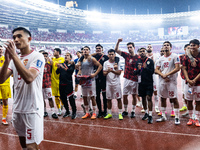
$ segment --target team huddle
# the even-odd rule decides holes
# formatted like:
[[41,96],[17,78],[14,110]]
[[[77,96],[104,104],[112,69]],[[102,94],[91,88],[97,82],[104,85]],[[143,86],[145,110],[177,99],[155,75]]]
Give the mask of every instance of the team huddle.
[[[186,125],[193,125],[200,127],[199,121],[200,101],[200,61],[199,40],[195,39],[185,45],[185,54],[180,56],[171,52],[172,44],[168,41],[164,42],[160,52],[160,56],[154,55],[152,46],[149,44],[146,48],[142,47],[138,49],[137,54],[134,53],[135,45],[131,42],[127,43],[128,52],[121,51],[118,46],[123,40],[119,38],[114,49],[109,49],[107,55],[103,55],[103,46],[99,44],[95,45],[96,53],[90,55],[90,47],[86,46],[76,53],[78,58],[73,61],[70,53],[65,53],[65,58],[61,57],[61,49],[54,48],[54,58],[49,58],[48,52],[41,50],[40,53],[30,49],[31,33],[23,27],[19,27],[13,30],[13,41],[9,40],[4,46],[0,46],[0,98],[3,102],[2,116],[2,124],[7,125],[6,117],[8,110],[8,100],[11,96],[10,85],[10,77],[12,74],[14,83],[13,86],[13,108],[12,123],[19,137],[21,145],[23,149],[38,149],[38,146],[43,139],[43,127],[44,117],[48,116],[45,99],[48,99],[52,118],[56,119],[62,115],[63,106],[65,111],[63,118],[70,116],[74,120],[77,116],[77,108],[75,99],[77,98],[78,86],[81,85],[81,95],[83,99],[82,107],[84,111],[82,115],[82,119],[91,118],[92,120],[99,118],[109,119],[113,117],[112,112],[112,100],[116,98],[118,109],[118,118],[120,120],[129,115],[128,106],[128,95],[132,95],[132,107],[130,117],[135,118],[137,102],[141,98],[144,115],[141,120],[146,120],[149,124],[153,123],[153,119],[152,114],[154,105],[156,113],[162,116],[155,122],[161,122],[167,120],[166,114],[167,98],[169,98],[172,109],[171,116],[174,116],[176,125],[180,124],[179,111],[183,111],[187,110],[185,114],[191,116]],[[178,72],[181,68],[183,102],[184,106],[179,110],[177,83]],[[124,80],[123,88],[121,88],[120,76],[122,71],[120,59],[116,56],[116,52],[125,59]],[[53,99],[55,95],[55,101],[58,111],[56,112]],[[16,48],[20,50],[20,57],[16,53]],[[74,71],[75,73],[75,90],[73,85],[74,79]],[[195,111],[193,108],[193,100],[195,100]],[[159,108],[159,99],[160,98],[161,105]],[[68,109],[70,104],[72,112]],[[5,47],[4,56],[2,55]],[[152,99],[154,94],[154,102]]]

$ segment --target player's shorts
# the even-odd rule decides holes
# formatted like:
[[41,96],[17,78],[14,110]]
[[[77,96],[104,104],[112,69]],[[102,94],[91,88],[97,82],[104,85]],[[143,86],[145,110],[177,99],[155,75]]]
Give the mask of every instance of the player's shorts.
[[158,96],[164,98],[171,98],[169,99],[177,98],[177,84],[173,82],[169,82],[166,84],[160,84],[158,90]]
[[185,84],[186,86],[185,80],[181,78],[181,86],[182,94],[186,93],[185,92]]
[[138,83],[134,81],[124,78],[124,84],[123,91],[123,95],[136,94],[138,94]]
[[82,90],[82,96],[91,96],[89,97],[95,96],[96,98],[96,84],[94,79],[92,80],[90,81],[92,82],[87,82],[86,84],[82,85],[81,84]]
[[39,115],[35,113],[25,114],[17,113],[13,113],[12,120],[13,127],[14,127],[19,137],[20,136],[26,137],[26,144],[30,144],[35,143],[38,145],[40,144],[44,137],[43,134],[44,134],[43,131],[44,126],[43,123],[43,116],[39,116]]
[[158,75],[154,74],[153,75],[153,90],[156,91],[158,90]]
[[185,93],[185,99],[187,100],[191,100],[200,101],[200,86],[195,86],[191,87],[191,89],[192,93],[190,93],[188,92],[190,87],[189,88],[188,84],[185,84],[184,95]]
[[52,93],[51,88],[42,88],[43,96],[44,99],[52,98]]
[[75,84],[79,84],[79,80],[75,77]]
[[120,99],[122,96],[121,88],[121,84],[115,86],[111,85],[106,85],[106,98],[109,99]]
[[152,85],[142,84],[140,83],[138,87],[139,96],[142,97],[144,97],[148,95],[151,96],[153,95],[153,83]]
[[56,84],[58,83],[52,80],[51,84],[52,94],[54,96],[60,96],[59,89],[59,84]]
[[0,88],[0,99],[6,99],[11,98],[11,90],[10,85],[1,85]]

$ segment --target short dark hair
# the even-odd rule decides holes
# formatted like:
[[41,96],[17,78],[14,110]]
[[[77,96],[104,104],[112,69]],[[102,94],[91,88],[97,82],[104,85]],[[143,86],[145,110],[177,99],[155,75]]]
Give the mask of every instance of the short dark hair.
[[55,51],[59,52],[60,55],[61,53],[61,49],[59,48],[55,48],[54,51],[57,50]]
[[82,46],[81,51],[84,49]]
[[79,53],[83,53],[81,51],[77,51],[76,54]]
[[115,50],[113,49],[109,49],[108,52],[108,54],[112,52],[116,53],[115,52]]
[[194,43],[192,44],[199,45],[200,44],[199,40],[195,39],[194,39],[190,41],[189,44]]
[[19,27],[15,28],[12,32],[13,35],[14,33],[14,32],[23,30],[23,31],[29,35],[31,38],[31,34],[29,30],[23,27]]
[[184,49],[188,46],[190,46],[190,44],[185,44]]
[[3,47],[1,44],[0,47]]
[[88,46],[84,46],[84,48],[88,48],[90,51],[90,47]]
[[65,53],[70,55],[70,58],[72,58],[72,57],[71,53],[67,52],[68,53]]
[[44,54],[42,55],[47,54],[48,57],[48,53],[46,52],[41,53]]
[[138,52],[143,49],[147,50],[145,49],[147,48],[142,47],[138,49]]
[[100,47],[103,49],[103,46],[101,44],[97,44],[95,47],[95,48]]
[[130,45],[132,45],[134,48],[135,46],[133,42],[129,42],[128,41],[127,46]]
[[162,44],[165,45],[163,44],[168,43],[170,46],[171,48],[172,46],[171,42],[167,41],[166,41]]

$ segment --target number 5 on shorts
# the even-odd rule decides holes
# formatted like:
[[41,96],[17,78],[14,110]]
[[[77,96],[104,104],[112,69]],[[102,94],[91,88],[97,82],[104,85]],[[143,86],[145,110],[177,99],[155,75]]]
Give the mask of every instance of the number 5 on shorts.
[[31,129],[27,129],[27,139],[29,139],[30,140],[32,136]]

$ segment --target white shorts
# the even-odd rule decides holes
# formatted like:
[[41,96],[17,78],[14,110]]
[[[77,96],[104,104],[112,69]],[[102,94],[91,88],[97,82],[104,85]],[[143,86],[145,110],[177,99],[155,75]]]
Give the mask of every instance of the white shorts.
[[184,92],[186,101],[187,100],[191,100],[200,101],[200,86],[195,86],[191,87],[192,94],[191,94],[188,92],[189,88],[188,84],[185,84],[185,89]]
[[154,91],[157,91],[158,89],[158,75],[154,74],[153,75],[153,83]]
[[134,81],[124,78],[124,84],[123,91],[123,95],[136,94],[138,94],[138,83]]
[[38,114],[34,113],[29,114],[13,113],[12,120],[13,127],[14,127],[19,137],[20,136],[26,137],[26,144],[29,144],[36,143],[38,146],[44,138],[43,131],[44,126],[43,121],[43,116],[39,116]]
[[122,96],[121,87],[121,83],[120,85],[114,86],[110,85],[106,85],[106,98],[109,99],[120,99]]
[[181,86],[182,94],[186,93],[185,92],[185,84],[186,86],[185,80],[181,78]]
[[42,88],[43,96],[44,99],[52,98],[52,93],[51,88]]
[[82,96],[91,96],[89,97],[95,96],[96,98],[96,85],[95,81],[92,81],[91,86],[86,87],[82,86]]
[[166,84],[160,84],[158,90],[158,96],[164,98],[168,98],[172,99],[173,98],[177,98],[177,84],[173,82],[170,82]]

